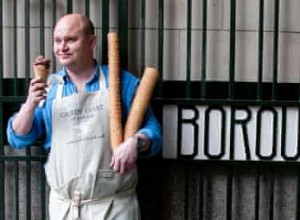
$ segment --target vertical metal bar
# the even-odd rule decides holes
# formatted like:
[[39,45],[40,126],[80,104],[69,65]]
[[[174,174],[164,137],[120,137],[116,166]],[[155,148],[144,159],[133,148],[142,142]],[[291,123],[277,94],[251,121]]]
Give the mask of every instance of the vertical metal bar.
[[145,0],[141,0],[141,68],[140,72],[142,73],[145,67],[145,34],[146,18],[146,11]]
[[41,218],[42,220],[46,220],[46,195],[45,197],[46,193],[46,182],[44,172],[44,166],[42,161],[40,162],[41,168],[40,166],[41,172],[41,193],[40,191],[41,197]]
[[[300,101],[300,83],[298,81],[298,101]],[[299,73],[298,72],[298,74],[299,74]]]
[[186,220],[190,219],[189,216],[189,208],[190,204],[189,200],[190,196],[189,194],[190,182],[190,177],[189,166],[186,164],[184,164],[185,168],[185,185],[184,190],[185,194],[184,199],[184,219]]
[[260,219],[259,216],[260,199],[260,168],[259,165],[256,169],[256,173],[255,190],[255,214],[254,212],[255,217],[254,220],[258,220]]
[[[0,18],[0,96],[4,95],[3,94],[3,64],[3,55],[4,57],[3,50],[3,27],[4,29],[3,22],[3,0],[0,0],[0,13],[1,11]],[[0,117],[1,119],[3,114],[0,114],[2,116]],[[2,133],[1,131],[0,133]],[[1,138],[0,140],[2,140]]]
[[227,197],[226,204],[227,208],[226,217],[227,220],[232,220],[232,191],[233,185],[232,187],[233,181],[233,168],[231,165],[228,170],[227,181]]
[[235,150],[234,152],[235,146],[234,148],[235,142],[235,122],[236,108],[233,106],[231,106],[231,113],[232,111],[230,118],[230,147],[229,151],[230,149],[230,154],[229,156],[230,160],[234,160],[234,158]]
[[[53,4],[52,17],[53,20],[52,21],[53,26],[52,30],[54,31],[55,26],[57,17],[56,8],[57,8],[57,4],[56,0],[53,0],[52,3]],[[52,53],[52,62],[51,60],[53,72],[57,71],[56,70],[56,59],[54,53]]]
[[201,99],[204,99],[206,96],[206,68],[207,50],[207,0],[203,0],[202,13],[203,14],[202,19],[203,19],[202,26],[202,58],[201,62],[202,66],[201,73],[201,96],[200,94]]
[[270,200],[269,211],[269,220],[273,220],[274,218],[274,186],[275,182],[274,178],[273,167],[270,167],[270,180],[269,185],[270,183],[269,196]]
[[85,14],[88,18],[90,15],[90,0],[85,0]]
[[230,67],[229,80],[230,80],[229,85],[229,99],[233,99],[234,97],[234,89],[235,71],[235,43],[236,25],[236,0],[231,0],[230,13],[230,54],[229,69]]
[[[41,0],[40,3],[40,54],[45,55],[45,0]],[[41,215],[41,219],[44,220],[46,219],[46,201],[45,196],[46,194],[45,185],[44,168],[42,161],[41,164],[41,193],[40,191],[41,207],[40,213]],[[54,9],[53,11],[55,11]]]
[[45,28],[45,13],[44,6],[45,8],[45,3],[44,1],[46,0],[40,0],[40,54],[44,55],[45,51],[45,32],[44,34]]
[[17,77],[18,79],[18,63],[17,48],[18,50],[17,43],[18,45],[17,36],[17,19],[18,15],[17,10],[17,0],[14,0],[13,3],[13,13],[14,17],[13,22],[13,46],[13,51],[14,69],[14,73],[13,92],[14,95],[18,95],[19,87]]
[[[0,189],[1,195],[4,195],[5,189],[5,164],[3,159],[0,163]],[[3,220],[5,219],[5,196],[1,196],[0,199],[0,219]],[[1,144],[1,148],[3,149],[3,147]],[[2,152],[0,155],[3,155]]]
[[189,0],[187,2],[187,39],[187,54],[186,67],[187,71],[186,76],[186,98],[191,98],[191,16],[192,2],[193,1]]
[[[25,3],[25,55],[25,67],[26,83],[27,81],[26,85],[27,87],[29,83],[30,71],[30,0],[26,0]],[[26,163],[26,211],[27,215],[26,216],[28,220],[32,219],[31,218],[31,169],[30,158],[29,158]],[[30,149],[31,148],[27,149],[26,154],[28,156],[30,156]]]
[[28,86],[28,84],[30,76],[30,0],[25,0],[25,36],[25,69],[26,83],[27,81],[26,86]]
[[[158,50],[158,64],[159,80],[157,84],[157,94],[159,97],[163,97],[163,74],[164,76],[163,69],[163,64],[164,56],[163,58],[164,50],[164,0],[159,0],[158,5]],[[162,123],[163,119],[163,110],[162,105],[157,112],[157,113],[160,117],[159,119]]]
[[67,11],[66,12],[67,14],[72,13],[73,9],[73,0],[66,0],[67,2]]
[[19,164],[17,160],[15,163],[15,220],[19,220]]
[[26,218],[27,220],[31,220],[31,150],[32,149],[28,148],[26,150],[27,161],[26,159]]
[[[4,57],[3,50],[3,27],[4,29],[3,22],[3,0],[0,0],[0,10],[1,14],[0,15],[0,96],[4,95],[3,94],[3,55]],[[0,154],[3,151],[4,154],[4,150],[2,144],[0,147]],[[1,111],[1,119],[3,115]],[[0,132],[0,135],[1,135],[2,132]],[[2,138],[0,140],[1,142],[2,140]],[[4,136],[0,136],[1,138],[2,137]]]
[[108,63],[107,52],[107,35],[109,31],[109,0],[103,0],[102,3],[102,62],[107,64]]
[[[1,11],[0,18],[0,96],[4,95],[3,94],[3,0],[0,0],[0,13]],[[5,165],[4,161],[0,161],[0,194],[4,196],[5,189]],[[0,219],[5,219],[5,197],[0,195]],[[4,156],[4,147],[3,132],[0,132],[0,156]],[[3,103],[0,102],[0,116],[1,114],[0,121],[0,126],[2,129],[4,124],[3,119]]]
[[257,99],[261,99],[262,97],[262,86],[263,68],[263,54],[264,44],[263,46],[264,40],[264,0],[260,0],[259,17],[259,25],[258,48],[258,73],[257,92]]
[[119,28],[118,26],[119,31],[120,47],[120,59],[121,65],[123,69],[127,69],[128,67],[128,59],[127,61],[128,55],[128,0],[121,0],[123,1],[119,1],[118,12],[118,22]]
[[158,17],[158,57],[158,68],[160,75],[160,79],[158,85],[158,93],[161,98],[163,95],[163,86],[162,82],[163,76],[163,60],[164,34],[164,0],[159,0]]
[[295,212],[296,219],[300,219],[300,175],[298,171],[297,180],[297,196],[296,200],[297,198],[296,203],[296,214]]
[[278,49],[279,31],[279,2],[280,4],[279,0],[275,0],[274,9],[274,35],[273,46],[274,50],[273,55],[273,74],[272,93],[272,100],[276,100],[278,91],[278,87],[277,83],[278,79]]
[[204,197],[204,177],[203,170],[204,170],[202,166],[201,172],[199,172],[199,198],[198,196],[199,200],[199,208],[198,206],[199,212],[199,220],[203,220],[203,213]]
[[[40,53],[44,55],[45,53],[45,14],[44,7],[45,9],[45,4],[44,0],[41,0],[40,3]],[[44,220],[46,219],[46,204],[45,195],[46,195],[44,175],[43,170],[43,165],[41,161],[41,190],[40,195],[41,203],[41,219]]]

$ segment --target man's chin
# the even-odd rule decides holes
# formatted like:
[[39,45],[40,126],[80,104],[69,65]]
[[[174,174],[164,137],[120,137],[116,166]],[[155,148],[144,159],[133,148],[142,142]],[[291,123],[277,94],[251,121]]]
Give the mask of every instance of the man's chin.
[[73,62],[70,60],[63,59],[59,59],[59,63],[64,66],[71,65]]

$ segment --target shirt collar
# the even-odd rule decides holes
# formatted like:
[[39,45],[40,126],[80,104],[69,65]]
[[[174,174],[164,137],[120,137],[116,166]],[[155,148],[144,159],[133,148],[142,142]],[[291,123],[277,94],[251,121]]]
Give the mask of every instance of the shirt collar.
[[[95,69],[93,74],[91,78],[89,80],[88,79],[86,83],[88,84],[92,82],[94,82],[94,81],[99,79],[99,73],[100,75],[99,71],[100,67],[99,69],[99,65],[95,59]],[[66,69],[65,65],[63,68],[62,75],[62,77],[65,83],[66,82],[70,82],[71,80],[68,75]]]

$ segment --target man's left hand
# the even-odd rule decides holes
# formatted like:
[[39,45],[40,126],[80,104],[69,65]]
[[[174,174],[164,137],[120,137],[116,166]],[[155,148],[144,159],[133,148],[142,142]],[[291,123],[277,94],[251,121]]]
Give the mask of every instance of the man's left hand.
[[129,171],[135,167],[138,154],[135,139],[130,137],[117,147],[112,157],[110,166],[113,167],[113,168],[115,172],[125,173]]

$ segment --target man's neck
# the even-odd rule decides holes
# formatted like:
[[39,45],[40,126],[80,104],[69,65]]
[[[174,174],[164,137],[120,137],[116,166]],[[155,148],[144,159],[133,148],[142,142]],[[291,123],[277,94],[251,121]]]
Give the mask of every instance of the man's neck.
[[71,65],[73,66],[67,66],[66,68],[68,75],[72,81],[76,84],[80,83],[81,84],[82,84],[89,80],[92,76],[95,71],[95,67],[96,65],[94,61],[84,65],[79,66],[75,65],[77,66]]
[[89,80],[90,80],[94,73],[96,64],[93,59],[91,62],[79,65],[70,65],[66,66],[66,70],[68,75],[73,83],[75,84],[78,93],[79,92],[83,92],[85,87],[85,83]]

